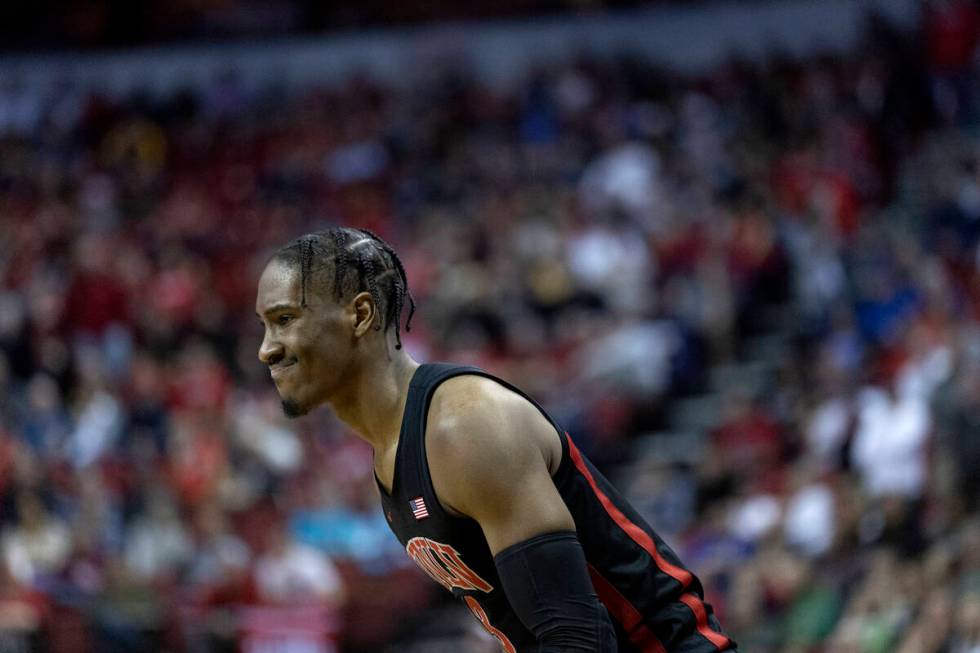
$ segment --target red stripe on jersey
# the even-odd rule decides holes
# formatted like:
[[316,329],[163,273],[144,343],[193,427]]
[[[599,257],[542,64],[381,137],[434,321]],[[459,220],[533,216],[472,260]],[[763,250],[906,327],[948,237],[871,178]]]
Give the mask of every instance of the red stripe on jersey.
[[595,589],[600,599],[615,620],[623,627],[633,644],[638,648],[641,653],[666,653],[666,650],[650,629],[642,621],[642,615],[603,575],[590,564],[588,568]]
[[610,516],[627,534],[630,538],[650,554],[658,568],[679,582],[683,590],[687,588],[693,580],[692,574],[688,571],[670,563],[663,558],[657,549],[653,540],[650,535],[628,519],[597,485],[593,476],[585,463],[580,453],[566,432],[569,447],[569,451],[575,466],[586,479],[605,510]]
[[707,639],[720,650],[724,650],[730,643],[727,637],[710,629],[707,619],[707,614],[702,600],[695,595],[690,593],[682,596],[679,600],[691,609],[696,618],[697,624],[696,628],[697,632]]
[[[663,558],[649,534],[631,521],[609,498],[598,486],[592,474],[570,436],[565,434],[573,464],[587,481],[606,512],[627,535],[650,555],[659,569],[679,582],[683,592],[693,580],[693,575],[688,571],[669,562]],[[730,642],[725,636],[710,630],[707,621],[707,615],[702,601],[693,594],[684,594],[680,600],[692,610],[696,619],[698,632],[721,650]]]

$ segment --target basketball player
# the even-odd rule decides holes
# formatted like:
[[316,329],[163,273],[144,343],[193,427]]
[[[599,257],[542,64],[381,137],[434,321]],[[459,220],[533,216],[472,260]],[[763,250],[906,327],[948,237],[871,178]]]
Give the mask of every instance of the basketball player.
[[513,386],[478,369],[444,364],[418,364],[401,348],[400,316],[405,298],[411,303],[406,330],[415,311],[403,267],[392,248],[366,230],[339,228],[300,237],[274,253],[259,280],[256,308],[265,330],[258,357],[269,366],[286,414],[295,418],[324,403],[374,448],[374,463],[383,509],[392,529],[416,564],[468,606],[507,653],[708,652],[736,650],[703,600],[701,583],[574,445],[573,440],[535,402]]

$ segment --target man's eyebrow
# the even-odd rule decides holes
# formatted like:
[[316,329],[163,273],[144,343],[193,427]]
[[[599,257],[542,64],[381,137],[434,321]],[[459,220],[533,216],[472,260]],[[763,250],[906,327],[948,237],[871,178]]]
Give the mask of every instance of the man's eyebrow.
[[277,303],[265,309],[264,313],[256,312],[256,315],[261,318],[263,314],[267,315],[281,310],[296,310],[300,307],[291,303]]

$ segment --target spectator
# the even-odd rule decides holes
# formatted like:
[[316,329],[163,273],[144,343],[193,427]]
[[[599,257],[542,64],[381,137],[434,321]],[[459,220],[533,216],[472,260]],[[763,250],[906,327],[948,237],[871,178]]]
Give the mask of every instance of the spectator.
[[[151,488],[147,497],[146,512],[133,522],[126,536],[125,557],[126,569],[134,578],[144,582],[152,581],[162,577],[173,576],[180,565],[188,561],[193,551],[190,539],[180,519],[177,507],[173,498],[162,488]],[[128,576],[123,575],[119,577],[123,583],[128,583]]]
[[925,488],[927,466],[927,441],[932,427],[928,406],[920,399],[912,395],[901,396],[893,389],[870,387],[862,390],[858,398],[857,421],[852,452],[852,462],[860,473],[866,489],[871,496],[901,496],[911,499],[920,498]]
[[311,547],[296,542],[280,529],[273,529],[267,535],[266,550],[257,557],[255,570],[257,593],[260,600],[272,604],[291,604],[322,605],[336,609],[343,605],[344,590],[341,578],[332,562],[323,554]]
[[3,556],[10,574],[22,585],[42,587],[46,577],[60,572],[71,551],[71,533],[63,522],[50,514],[39,497],[28,491],[22,491],[18,494],[16,505],[18,517],[17,525],[6,532],[3,538]]
[[952,653],[976,653],[980,648],[980,595],[973,593],[963,596],[955,612],[955,627],[953,632],[951,649]]
[[11,572],[5,558],[0,560],[0,646],[1,650],[20,651],[35,650],[40,647],[42,630],[48,617],[48,602],[40,591],[33,590],[27,585],[20,583]]

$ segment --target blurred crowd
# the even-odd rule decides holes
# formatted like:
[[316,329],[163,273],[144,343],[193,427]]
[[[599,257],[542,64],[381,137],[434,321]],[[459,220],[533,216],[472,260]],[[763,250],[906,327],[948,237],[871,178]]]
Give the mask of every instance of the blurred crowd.
[[256,355],[262,329],[254,315],[254,283],[270,251],[296,235],[333,223],[371,228],[399,250],[420,311],[403,341],[416,358],[480,364],[539,398],[703,579],[722,622],[746,652],[979,653],[980,643],[980,164],[976,4],[963,0],[926,3],[919,32],[905,35],[870,17],[862,47],[847,56],[731,61],[699,77],[683,77],[634,59],[588,57],[535,70],[512,89],[489,88],[459,69],[421,70],[409,90],[391,90],[364,78],[295,95],[245,92],[230,72],[204,93],[115,101],[66,86],[50,93],[12,82],[0,90],[0,651],[274,651],[283,637],[305,637],[316,651],[493,651],[492,644],[412,567],[380,514],[369,449],[324,410],[289,422]]

